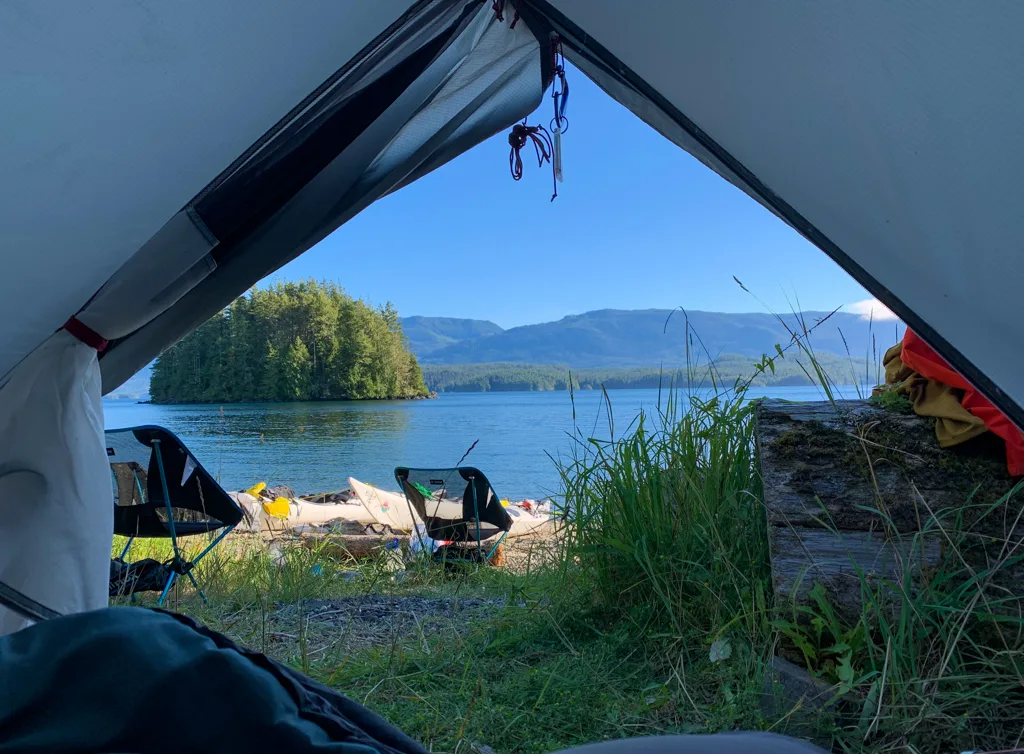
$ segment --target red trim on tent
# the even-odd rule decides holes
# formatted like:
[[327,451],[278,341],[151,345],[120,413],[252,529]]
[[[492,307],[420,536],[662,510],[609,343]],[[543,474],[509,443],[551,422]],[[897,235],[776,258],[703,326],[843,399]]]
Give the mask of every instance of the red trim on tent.
[[108,341],[74,316],[73,316],[64,324],[63,329],[65,330],[79,341],[101,353],[107,348]]
[[964,395],[961,404],[968,412],[982,420],[989,430],[1004,440],[1006,444],[1008,471],[1013,476],[1024,476],[1024,433],[1001,411],[972,386],[926,343],[909,328],[905,332],[900,358],[905,365],[924,377],[964,391]]

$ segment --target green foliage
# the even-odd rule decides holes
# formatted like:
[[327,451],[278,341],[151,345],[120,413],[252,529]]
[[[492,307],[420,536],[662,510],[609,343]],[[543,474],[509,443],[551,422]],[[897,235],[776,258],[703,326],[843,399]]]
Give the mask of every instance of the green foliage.
[[884,386],[889,389],[884,388],[872,396],[870,400],[885,409],[891,411],[898,413],[913,413],[913,403],[904,393],[900,392],[892,386]]
[[[485,364],[425,365],[423,369],[424,378],[429,389],[436,392],[541,391],[568,390],[570,370],[573,389],[617,389],[683,387],[702,387],[708,385],[707,371],[695,376],[690,369],[668,369],[632,367],[620,368],[570,369],[564,366],[509,363],[483,363]],[[714,359],[715,378],[726,385],[740,379],[745,383],[760,386],[799,386],[816,384],[801,356],[772,360],[764,357],[760,360],[734,355],[724,355]],[[816,357],[825,368],[844,373],[849,372],[849,359],[819,353]]]
[[[866,574],[854,560],[850,565],[860,589],[861,614],[841,616],[820,583],[813,584],[806,604],[782,604],[773,626],[803,654],[806,666],[831,685],[833,695],[842,701],[832,736],[839,752],[998,750],[1017,743],[1024,714],[1024,620],[1017,574],[1024,559],[1019,551],[1019,534],[1011,534],[1021,517],[1020,484],[992,504],[965,501],[962,508],[935,514],[923,503],[921,532],[901,533],[886,522],[881,530],[895,552],[921,552],[927,539],[939,538],[945,552],[938,564],[917,573],[908,567],[889,577]],[[1004,529],[1003,537],[982,537],[978,529]],[[843,536],[823,511],[823,521],[837,536]]]
[[[929,539],[942,542],[944,557],[935,568],[900,568],[892,578],[868,574],[852,559],[850,573],[859,584],[862,609],[852,616],[832,605],[827,589],[815,583],[805,604],[790,604],[773,593],[753,431],[754,406],[743,401],[744,386],[705,401],[671,390],[656,414],[641,414],[617,435],[605,392],[611,442],[578,434],[572,459],[560,464],[568,523],[556,562],[522,575],[486,568],[450,577],[426,568],[388,576],[374,563],[335,562],[325,549],[290,548],[280,563],[263,551],[233,559],[216,552],[201,565],[210,606],[183,587],[182,609],[367,704],[432,750],[542,752],[623,736],[761,728],[781,732],[801,715],[801,701],[784,715],[769,718],[761,705],[767,662],[783,643],[801,652],[808,670],[828,684],[836,705],[807,729],[845,753],[998,750],[1018,745],[1024,710],[1024,630],[1019,583],[1021,568],[1019,486],[997,501],[966,500],[962,510],[934,515],[921,495],[921,532],[903,534],[884,524],[881,531],[897,552],[917,553]],[[371,592],[387,595],[486,597],[495,609],[402,630],[378,626],[376,642],[362,624],[323,622],[347,611],[315,601]],[[375,379],[366,339],[355,338],[338,351],[351,368],[352,385]],[[307,336],[279,347],[260,339],[269,357],[302,362],[302,344],[312,354]],[[820,354],[798,343],[808,376],[830,386]],[[755,365],[758,376],[778,373],[788,363],[781,348]],[[981,536],[980,522],[1002,522],[1002,537]],[[329,577],[340,568],[361,570],[359,580]],[[714,387],[722,369],[718,362],[705,372]],[[675,381],[692,385],[697,371],[690,369]],[[573,371],[573,388],[584,381]],[[150,556],[166,559],[166,548]]]
[[339,286],[311,281],[280,283],[264,289],[254,288],[160,356],[153,368],[150,390],[153,401],[159,403],[381,399],[420,397],[428,394],[418,363],[409,349],[396,310],[389,304],[378,309],[347,296]]
[[851,625],[843,624],[831,603],[823,586],[816,582],[809,592],[810,605],[792,605],[792,619],[780,617],[772,621],[772,625],[784,635],[803,654],[805,666],[836,686],[836,695],[847,694],[854,686],[854,670],[852,664],[864,647],[866,630],[863,618]]
[[771,598],[765,516],[760,503],[760,482],[754,465],[753,405],[738,398],[691,399],[684,407],[673,394],[659,415],[640,415],[621,438],[606,443],[580,436],[574,460],[561,465],[567,514],[565,572],[577,571],[596,616],[610,626],[628,625],[630,634],[658,642],[667,655],[677,658],[698,698],[716,711],[697,715],[719,719],[709,727],[758,726],[759,681],[771,648],[772,629],[768,610]]
[[[866,573],[852,557],[849,570],[859,584],[862,609],[852,615],[835,607],[822,584],[813,584],[803,605],[776,599],[767,565],[766,536],[751,430],[751,408],[734,400],[694,401],[681,416],[670,410],[651,421],[642,414],[622,438],[606,443],[580,437],[578,457],[562,467],[569,521],[564,572],[575,577],[593,612],[609,626],[631,625],[630,635],[646,638],[686,667],[685,701],[718,725],[786,730],[786,720],[758,719],[765,661],[781,642],[800,652],[808,671],[828,684],[834,712],[806,723],[837,752],[1000,750],[1019,744],[1024,708],[1024,623],[1018,573],[1024,560],[1019,548],[1020,486],[996,502],[965,501],[962,508],[936,516],[921,496],[921,532],[904,534],[885,524],[881,528],[896,552],[919,553],[927,540],[943,542],[943,556],[938,566],[921,570],[903,567],[891,578]],[[807,340],[810,327],[800,334],[799,351],[810,363],[806,371],[827,390],[834,385]],[[1002,536],[980,536],[981,519],[1002,530]],[[669,691],[667,704],[684,702]],[[759,370],[771,372],[773,365],[762,361]],[[884,511],[871,511],[885,523]]]

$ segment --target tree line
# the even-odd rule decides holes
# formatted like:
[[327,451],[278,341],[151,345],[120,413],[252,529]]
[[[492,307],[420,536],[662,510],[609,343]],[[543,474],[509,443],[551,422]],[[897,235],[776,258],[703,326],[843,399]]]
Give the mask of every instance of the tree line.
[[377,308],[347,295],[339,285],[308,280],[251,289],[159,357],[154,366],[149,392],[154,403],[301,401],[411,398],[428,396],[420,366],[409,349],[396,309],[390,304]]
[[[708,387],[713,381],[721,386],[730,387],[738,380],[759,386],[804,386],[814,384],[813,370],[802,357],[776,358],[770,370],[762,367],[763,362],[741,356],[725,355],[715,359],[713,366],[705,363],[685,368],[636,367],[573,369],[564,366],[509,363],[492,363],[449,365],[424,365],[423,372],[427,387],[435,392],[548,391],[569,389],[571,375],[573,389],[620,389],[684,387]],[[875,380],[874,369],[866,378],[863,364],[855,365],[848,359],[828,354],[816,354],[815,359],[836,384],[867,384]]]

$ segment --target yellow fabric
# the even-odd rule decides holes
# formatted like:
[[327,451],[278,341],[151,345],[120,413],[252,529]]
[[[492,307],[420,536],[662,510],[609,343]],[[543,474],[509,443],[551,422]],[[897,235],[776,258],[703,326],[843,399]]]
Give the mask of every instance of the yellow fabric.
[[269,515],[281,519],[282,521],[286,520],[289,514],[290,506],[290,501],[284,497],[279,497],[271,502],[263,502],[263,510]]
[[963,392],[934,380],[926,379],[906,365],[901,361],[902,342],[889,349],[883,357],[887,386],[908,397],[918,415],[936,418],[936,434],[940,447],[950,447],[967,441],[987,431],[985,423],[970,413],[961,404]]
[[258,498],[260,494],[266,487],[266,482],[259,482],[251,487],[245,491],[248,494]]

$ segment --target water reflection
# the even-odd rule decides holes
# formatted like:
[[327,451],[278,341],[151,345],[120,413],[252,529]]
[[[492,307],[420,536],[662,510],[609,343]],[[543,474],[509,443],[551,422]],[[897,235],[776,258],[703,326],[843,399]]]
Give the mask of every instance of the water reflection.
[[[152,424],[165,426],[181,436],[202,464],[229,489],[242,489],[258,481],[289,484],[302,494],[345,488],[349,475],[387,488],[398,488],[392,476],[395,466],[445,467],[455,465],[474,441],[479,442],[465,462],[483,468],[501,496],[514,498],[539,497],[558,494],[559,477],[550,457],[568,456],[577,427],[584,435],[606,438],[610,428],[600,391],[583,391],[575,394],[575,411],[567,393],[477,393],[443,394],[439,400],[380,402],[163,406],[142,405],[124,401],[105,401],[107,428]],[[656,390],[611,390],[616,435],[621,435],[640,410],[656,411],[660,396]],[[756,394],[798,400],[821,400],[814,388],[764,388]]]
[[364,435],[382,433],[399,434],[408,427],[408,414],[400,401],[378,404],[354,403],[245,404],[240,406],[210,407],[197,406],[177,407],[160,407],[160,411],[187,417],[192,432],[202,435],[229,435],[239,437],[262,437],[265,442],[292,442],[310,434],[323,438],[357,439]]

